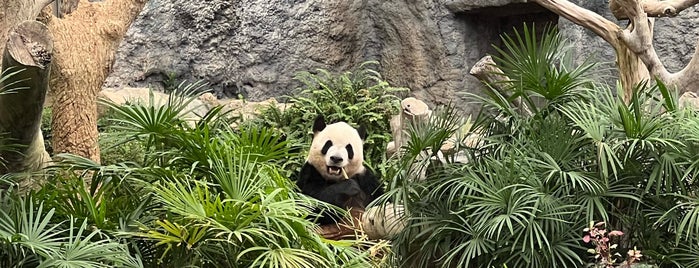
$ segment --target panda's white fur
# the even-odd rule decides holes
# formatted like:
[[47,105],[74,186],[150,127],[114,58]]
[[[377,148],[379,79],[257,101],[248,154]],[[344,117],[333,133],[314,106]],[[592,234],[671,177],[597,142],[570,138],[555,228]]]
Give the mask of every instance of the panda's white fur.
[[[314,134],[310,150],[308,155],[307,162],[313,166],[321,175],[326,181],[339,181],[345,178],[341,170],[343,167],[348,177],[362,173],[366,170],[363,164],[363,141],[361,136],[357,129],[344,122],[339,122],[327,125],[323,122],[321,126],[314,126]],[[329,141],[332,144],[325,151],[324,148]],[[351,149],[347,148],[351,145]]]

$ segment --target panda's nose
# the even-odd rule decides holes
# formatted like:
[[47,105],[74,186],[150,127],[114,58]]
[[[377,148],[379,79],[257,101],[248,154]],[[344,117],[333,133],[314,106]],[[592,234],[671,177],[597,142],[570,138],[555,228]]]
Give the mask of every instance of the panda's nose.
[[334,156],[330,156],[331,161],[334,163],[339,163],[343,161],[343,158],[342,157]]

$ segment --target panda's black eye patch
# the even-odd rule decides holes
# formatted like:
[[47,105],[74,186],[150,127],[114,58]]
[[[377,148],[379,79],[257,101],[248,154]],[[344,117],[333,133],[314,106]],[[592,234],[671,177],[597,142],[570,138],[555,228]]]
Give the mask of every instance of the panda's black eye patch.
[[329,139],[324,145],[321,151],[321,152],[324,156],[332,146],[332,143]]
[[346,148],[348,156],[349,159],[353,159],[354,153],[353,148],[351,144],[347,144],[349,145],[346,145]]

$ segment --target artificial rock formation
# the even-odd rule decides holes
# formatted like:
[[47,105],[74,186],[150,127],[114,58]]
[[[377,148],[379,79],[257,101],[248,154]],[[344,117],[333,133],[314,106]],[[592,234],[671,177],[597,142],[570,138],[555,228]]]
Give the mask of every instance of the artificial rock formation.
[[[445,103],[461,97],[455,94],[456,90],[463,91],[467,82],[475,85],[479,82],[467,74],[468,68],[483,55],[466,50],[478,41],[479,28],[469,26],[457,15],[453,14],[442,1],[313,1],[181,1],[152,0],[147,3],[142,12],[129,30],[118,52],[113,71],[105,84],[107,88],[154,86],[162,88],[171,78],[190,81],[202,79],[207,81],[218,97],[243,97],[254,101],[291,94],[300,83],[292,79],[297,72],[321,68],[337,71],[346,70],[368,60],[378,60],[381,64],[381,73],[392,85],[410,87],[413,95],[430,103]],[[479,47],[488,47],[485,42]]]
[[[579,60],[589,56],[608,63],[607,81],[613,82],[617,73],[613,70],[614,52],[602,38],[538,5],[525,0],[450,0],[394,1],[373,0],[323,1],[242,0],[236,1],[214,0],[210,1],[150,0],[129,30],[117,53],[116,63],[104,87],[112,88],[153,86],[157,88],[176,80],[207,80],[218,97],[243,97],[255,101],[292,94],[299,83],[292,78],[297,72],[322,68],[334,71],[344,71],[366,60],[378,60],[381,64],[380,72],[392,85],[411,89],[411,95],[432,105],[456,103],[462,111],[473,112],[477,107],[469,107],[463,92],[480,93],[482,84],[468,72],[480,58],[496,51],[491,47],[501,45],[499,35],[527,22],[556,24],[572,42]],[[670,27],[669,31],[656,31],[655,48],[668,69],[677,70],[689,61],[699,29],[695,7],[681,12],[679,18],[658,20],[655,27]],[[572,2],[599,14],[603,17],[614,20],[605,0],[576,0]]]

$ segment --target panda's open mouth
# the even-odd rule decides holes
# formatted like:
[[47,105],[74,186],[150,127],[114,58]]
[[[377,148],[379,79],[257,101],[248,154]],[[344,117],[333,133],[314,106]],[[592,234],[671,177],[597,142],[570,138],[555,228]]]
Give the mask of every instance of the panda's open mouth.
[[340,176],[345,179],[349,179],[349,177],[344,167],[332,166],[328,166],[327,171],[329,175]]
[[342,169],[341,167],[333,166],[328,166],[328,168],[327,169],[329,174],[334,175],[340,175],[342,171]]

